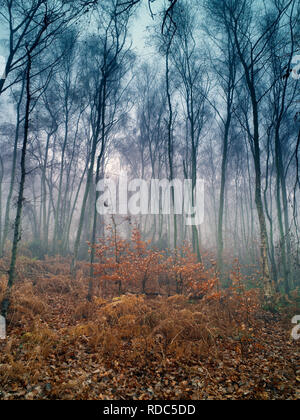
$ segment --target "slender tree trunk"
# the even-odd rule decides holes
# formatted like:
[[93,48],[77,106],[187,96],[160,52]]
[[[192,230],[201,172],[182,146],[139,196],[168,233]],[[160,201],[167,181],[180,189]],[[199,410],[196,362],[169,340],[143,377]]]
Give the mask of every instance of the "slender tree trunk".
[[268,257],[268,241],[266,223],[262,199],[261,176],[260,147],[259,140],[259,133],[258,106],[256,101],[254,92],[252,91],[253,120],[254,132],[253,138],[254,148],[254,154],[255,174],[256,178],[255,183],[255,201],[258,215],[260,230],[260,248],[262,268],[262,278],[264,286],[264,290],[266,298],[268,299],[272,296],[274,287],[270,275]]
[[[171,182],[174,178],[173,159],[174,159],[173,152],[174,152],[173,147],[173,111],[171,95],[170,90],[170,75],[169,60],[171,44],[171,40],[169,42],[166,55],[166,88],[168,107],[169,112],[168,127],[167,125],[168,131],[168,152],[169,174],[169,178]],[[171,194],[172,198],[173,220],[173,229],[174,227],[173,236],[173,244],[175,250],[177,247],[177,218],[175,212],[175,198],[174,189],[172,188]]]
[[227,120],[225,126],[224,138],[223,145],[222,164],[221,175],[221,180],[220,199],[219,204],[218,227],[218,267],[221,281],[223,277],[223,250],[224,246],[223,239],[223,225],[224,205],[225,193],[226,173],[228,153],[228,149],[229,131],[231,119],[230,109],[228,108],[227,116]]
[[255,201],[258,217],[260,229],[260,253],[262,273],[262,277],[264,292],[266,299],[269,300],[273,294],[274,289],[274,285],[270,275],[268,256],[268,240],[265,216],[262,197],[261,172],[261,161],[260,144],[258,102],[256,95],[256,89],[255,91],[256,81],[254,75],[254,64],[252,55],[250,67],[246,62],[237,36],[236,27],[235,28],[234,35],[237,49],[244,71],[247,85],[250,95],[252,107],[253,127],[253,133],[252,137],[253,147],[253,154],[255,170]]
[[[96,238],[97,224],[98,215],[97,210],[97,201],[98,195],[96,189],[96,195],[93,209],[94,213],[93,221],[92,236],[91,242],[90,275],[88,294],[87,298],[89,302],[92,300],[93,286],[94,267]],[[106,81],[104,77],[103,90],[101,112],[101,121],[102,119],[101,128],[101,150],[97,160],[96,179],[96,186],[100,179],[100,171],[103,157],[105,149],[105,137],[106,125],[105,121],[106,117]]]
[[17,156],[18,142],[19,138],[20,122],[20,110],[24,92],[26,79],[25,81],[25,77],[22,82],[22,87],[19,100],[17,106],[17,118],[15,134],[14,147],[13,152],[12,167],[11,172],[9,189],[6,204],[3,233],[1,244],[0,255],[3,256],[4,252],[5,244],[8,236],[10,223],[10,210],[14,187],[15,178],[16,174]]
[[18,246],[20,238],[22,207],[23,209],[24,191],[26,175],[26,156],[28,140],[29,130],[29,120],[30,114],[31,94],[30,79],[31,67],[31,56],[28,51],[28,60],[26,72],[26,106],[25,110],[24,133],[23,143],[21,157],[21,176],[17,204],[17,211],[14,226],[14,232],[12,249],[11,258],[8,281],[7,287],[4,298],[1,304],[1,315],[6,319],[8,310],[10,305],[11,291],[14,283],[15,277],[15,270]]
[[[279,135],[279,128],[278,123],[275,132],[275,152],[276,168],[277,182],[276,195],[277,213],[279,230],[280,238],[280,243],[281,259],[282,263],[284,280],[285,292],[288,294],[290,290],[290,244],[289,237],[288,204],[286,186],[285,178],[284,173],[282,156],[280,140]],[[282,198],[283,210],[281,203],[281,196]]]
[[88,171],[86,186],[82,204],[81,209],[79,222],[74,247],[74,251],[72,260],[71,265],[71,273],[75,275],[76,269],[76,264],[78,257],[79,248],[83,227],[86,208],[88,198],[93,179],[93,175],[95,162],[95,157],[97,145],[97,140],[96,136],[93,136],[93,143],[91,153],[91,158],[90,165]]
[[[92,301],[93,291],[93,282],[94,272],[95,250],[96,239],[97,225],[98,216],[97,209],[97,190],[96,193],[96,197],[94,205],[94,210],[93,225],[91,242],[90,259],[90,275],[88,291],[87,299],[88,301]],[[102,158],[103,157],[100,153],[97,160],[96,181],[96,186],[99,181],[100,177],[100,170]]]

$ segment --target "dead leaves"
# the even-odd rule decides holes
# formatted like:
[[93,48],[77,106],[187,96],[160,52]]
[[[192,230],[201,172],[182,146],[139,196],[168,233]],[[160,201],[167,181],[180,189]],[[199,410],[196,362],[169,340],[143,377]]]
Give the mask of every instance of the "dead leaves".
[[[290,339],[290,326],[262,312],[254,292],[243,290],[238,271],[235,277],[236,286],[222,294],[221,298],[192,301],[181,295],[151,298],[128,294],[110,300],[98,296],[90,303],[86,303],[87,282],[81,278],[72,283],[77,293],[61,293],[61,288],[49,288],[44,279],[43,290],[27,281],[21,284],[12,306],[12,317],[19,322],[9,322],[7,340],[0,343],[0,399],[134,399],[138,400],[219,399],[300,399],[300,369],[299,343]],[[64,275],[58,272],[59,284]],[[34,302],[32,309],[28,302]],[[25,316],[30,310],[30,317]]]

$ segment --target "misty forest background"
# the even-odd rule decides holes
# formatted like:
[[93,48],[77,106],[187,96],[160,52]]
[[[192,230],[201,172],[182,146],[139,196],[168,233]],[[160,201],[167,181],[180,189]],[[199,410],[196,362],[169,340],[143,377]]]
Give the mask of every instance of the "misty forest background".
[[[300,287],[300,116],[299,112],[300,28],[300,0],[0,0],[0,65],[5,67],[0,83],[0,400],[36,399],[153,400],[300,400],[300,364]],[[187,226],[185,216],[178,214],[101,215],[96,211],[101,192],[95,187],[104,177],[116,182],[124,171],[131,179],[155,179],[205,181],[204,220],[200,226]],[[178,205],[174,189],[169,189],[172,210]]]
[[[6,317],[18,254],[40,260],[58,255],[70,258],[70,271],[75,273],[78,260],[95,262],[94,244],[107,235],[107,225],[121,238],[129,239],[137,227],[141,233],[141,240],[151,241],[151,247],[163,250],[180,248],[189,241],[199,263],[213,264],[223,286],[230,286],[229,272],[237,258],[246,276],[255,274],[266,297],[278,292],[289,293],[299,287],[300,260],[299,167],[300,140],[299,111],[299,62],[295,57],[300,54],[299,0],[246,0],[172,1],[76,0],[69,2],[57,0],[0,0],[0,12],[2,41],[1,50],[6,60],[5,76],[0,80],[0,256],[9,258],[8,285],[1,312]],[[96,182],[103,177],[117,177],[122,168],[133,178],[178,179],[205,179],[205,220],[201,226],[187,227],[181,215],[167,215],[105,218],[96,212]]]

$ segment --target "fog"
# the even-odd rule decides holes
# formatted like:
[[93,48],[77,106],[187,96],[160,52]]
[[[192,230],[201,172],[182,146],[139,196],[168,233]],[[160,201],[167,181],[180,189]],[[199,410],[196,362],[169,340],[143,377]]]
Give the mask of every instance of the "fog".
[[[56,1],[50,2],[46,11],[41,1],[5,3],[1,16],[2,52],[6,65],[6,77],[1,80],[0,175],[0,254],[11,259],[10,275],[12,284],[17,254],[39,259],[58,255],[71,257],[71,270],[76,270],[77,261],[94,261],[94,253],[89,253],[90,246],[106,235],[108,225],[113,225],[120,237],[130,239],[133,229],[138,228],[144,241],[150,240],[152,248],[171,250],[190,242],[199,262],[209,265],[214,260],[223,285],[230,284],[229,272],[237,258],[246,274],[260,272],[261,285],[267,296],[275,290],[288,293],[299,285],[299,24],[299,2],[270,0],[266,2],[179,1],[174,3],[154,2],[151,10],[146,3],[107,1],[101,2],[74,2],[74,6],[65,6]],[[185,214],[174,214],[174,188],[169,190],[171,203],[170,214],[123,214],[111,214],[101,215],[96,204],[100,194],[96,187],[100,179],[117,179],[125,170],[130,180],[139,179],[151,184],[151,180],[191,180],[193,187],[198,179],[204,181],[203,220],[189,227]],[[9,26],[9,12],[14,16],[13,27]],[[25,8],[33,13],[22,20]],[[144,198],[135,196],[138,207]]]

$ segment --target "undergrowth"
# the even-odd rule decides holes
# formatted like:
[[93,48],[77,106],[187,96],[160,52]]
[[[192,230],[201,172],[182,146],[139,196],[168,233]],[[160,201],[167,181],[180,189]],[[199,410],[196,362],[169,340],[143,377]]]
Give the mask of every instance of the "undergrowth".
[[[273,344],[267,342],[273,338],[269,330],[284,331],[287,325],[281,308],[281,316],[263,310],[260,289],[246,289],[244,279],[237,265],[231,274],[231,286],[224,290],[220,289],[216,277],[208,278],[208,271],[189,254],[178,256],[160,256],[165,271],[171,280],[159,285],[159,273],[148,257],[146,289],[141,290],[145,269],[131,273],[131,279],[125,282],[130,267],[128,260],[118,259],[118,272],[123,273],[121,295],[118,287],[107,292],[109,277],[113,272],[107,264],[104,273],[104,258],[98,266],[98,280],[94,280],[93,297],[91,301],[86,300],[89,284],[88,269],[83,263],[75,277],[70,276],[66,261],[33,261],[26,258],[19,262],[17,281],[12,292],[12,301],[7,322],[8,338],[0,342],[0,398],[10,399],[27,398],[69,398],[114,398],[121,395],[127,398],[148,398],[156,396],[162,398],[206,398],[206,394],[184,385],[173,378],[178,374],[193,375],[189,370],[196,367],[205,373],[206,387],[211,387],[218,370],[217,366],[223,366],[224,360],[249,366],[249,376],[254,358],[264,361]],[[172,369],[178,373],[170,373],[169,384],[174,382],[171,394],[165,388],[164,392],[139,388],[138,375],[152,383],[151,374],[162,370]],[[265,391],[254,387],[252,391],[244,390],[237,398],[253,398],[273,397],[270,389],[267,397]],[[125,384],[118,394],[111,393],[115,386],[102,381],[106,374],[112,382],[117,380]],[[3,296],[8,276],[3,273],[0,278],[0,301]],[[298,297],[288,297],[290,307],[295,310]],[[291,384],[297,383],[297,372],[290,368]],[[288,327],[281,338],[290,343]],[[298,352],[297,342],[286,345]],[[142,255],[139,248],[139,254],[134,260],[135,266]],[[179,278],[182,294],[176,293]],[[151,283],[151,273],[156,273],[155,282]],[[127,390],[132,386],[136,386],[133,395]],[[130,385],[126,382],[128,374],[133,381]],[[149,292],[159,290],[156,296]],[[198,270],[194,280],[192,275]],[[261,364],[256,361],[256,369]],[[112,372],[117,372],[118,380]],[[289,387],[289,395],[294,395]]]

